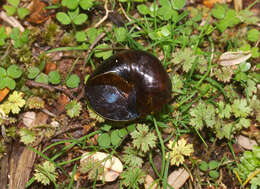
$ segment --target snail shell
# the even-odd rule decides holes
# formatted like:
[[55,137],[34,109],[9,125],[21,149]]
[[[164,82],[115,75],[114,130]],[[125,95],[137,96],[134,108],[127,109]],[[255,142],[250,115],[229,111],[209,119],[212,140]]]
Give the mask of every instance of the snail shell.
[[168,103],[171,97],[171,90],[172,88],[170,79],[163,66],[157,58],[149,53],[143,51],[129,50],[125,50],[111,57],[102,63],[93,73],[89,78],[86,84],[86,97],[89,104],[93,109],[97,113],[106,119],[117,121],[129,121],[158,110],[167,103]]

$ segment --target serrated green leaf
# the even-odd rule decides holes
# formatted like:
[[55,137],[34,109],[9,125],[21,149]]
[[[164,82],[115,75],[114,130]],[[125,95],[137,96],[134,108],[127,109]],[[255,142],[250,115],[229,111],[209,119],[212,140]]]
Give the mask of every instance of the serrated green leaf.
[[20,141],[21,139],[21,143],[22,142],[27,145],[33,143],[35,141],[36,137],[35,135],[37,135],[32,131],[30,131],[30,130],[26,128],[22,128],[19,133],[21,137]]
[[67,115],[71,118],[77,117],[79,116],[82,109],[82,107],[80,103],[75,100],[72,101],[65,106]]
[[61,78],[60,73],[56,70],[52,71],[51,71],[48,76],[48,81],[52,84],[56,85],[60,83],[61,82]]
[[208,170],[208,163],[204,161],[202,161],[199,166],[200,170],[204,171],[204,172]]
[[211,170],[209,173],[209,176],[212,178],[217,179],[219,176],[219,172],[215,170]]
[[232,109],[235,116],[236,117],[246,117],[251,113],[252,109],[249,107],[247,102],[246,99],[236,99],[232,105]]
[[40,72],[40,69],[36,67],[30,67],[28,70],[28,77],[29,79],[33,79],[37,77],[37,76]]
[[73,75],[70,75],[66,81],[66,85],[70,88],[74,88],[78,87],[78,86],[80,82],[80,78],[75,74],[71,74]]
[[48,84],[48,76],[45,74],[44,73],[40,73],[35,79],[35,81],[41,83]]
[[89,17],[85,14],[82,13],[80,14],[74,18],[73,17],[73,21],[76,25],[80,25],[83,24],[87,19]]
[[211,160],[208,165],[209,165],[209,169],[212,169],[210,170],[218,168],[219,164],[219,162],[214,160]]
[[15,79],[19,78],[20,76],[21,78],[22,72],[22,71],[19,66],[15,65],[12,65],[8,67],[7,70],[7,75]]

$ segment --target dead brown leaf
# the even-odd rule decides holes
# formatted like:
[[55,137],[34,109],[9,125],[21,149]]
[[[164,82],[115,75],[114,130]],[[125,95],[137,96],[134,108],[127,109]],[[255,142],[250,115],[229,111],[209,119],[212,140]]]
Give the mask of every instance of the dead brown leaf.
[[46,8],[45,10],[46,5],[45,3],[39,0],[33,0],[33,5],[30,11],[31,13],[28,19],[26,20],[29,21],[31,23],[36,24],[40,24],[47,20],[50,16],[48,14]]
[[5,89],[0,90],[0,102],[3,101],[4,98],[9,94],[10,90],[7,88],[3,88]]

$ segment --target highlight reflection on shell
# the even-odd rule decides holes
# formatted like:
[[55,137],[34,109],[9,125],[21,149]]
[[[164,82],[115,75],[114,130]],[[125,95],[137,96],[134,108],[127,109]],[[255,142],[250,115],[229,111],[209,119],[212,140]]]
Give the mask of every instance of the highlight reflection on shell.
[[94,111],[106,119],[117,121],[127,121],[135,119],[141,115],[145,115],[153,111],[158,111],[163,106],[169,102],[171,95],[171,82],[167,73],[160,62],[155,56],[143,51],[129,50],[125,50],[111,57],[102,63],[94,72],[90,77],[86,85],[86,97],[90,105]]

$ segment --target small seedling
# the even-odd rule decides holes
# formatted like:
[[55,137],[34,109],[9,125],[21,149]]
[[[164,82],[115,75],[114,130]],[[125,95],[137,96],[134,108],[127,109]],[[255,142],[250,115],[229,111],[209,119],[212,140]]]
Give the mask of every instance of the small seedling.
[[79,8],[74,11],[68,11],[68,13],[67,14],[63,12],[61,12],[57,13],[56,17],[58,21],[64,25],[68,25],[72,23],[76,25],[80,25],[84,23],[87,19],[88,17],[87,15],[83,13],[79,13]]
[[22,74],[22,70],[16,65],[12,65],[8,67],[6,71],[3,67],[0,67],[0,89],[2,89],[6,87],[10,89],[11,90],[15,89],[16,85],[15,79],[16,79],[20,78]]
[[219,176],[218,167],[219,169],[220,163],[217,161],[213,160],[208,163],[204,161],[201,162],[199,166],[200,170],[204,172],[208,172],[209,176],[213,179],[217,179]]
[[23,8],[20,8],[18,7],[20,2],[20,0],[7,0],[8,4],[9,5],[4,5],[3,7],[5,11],[6,11],[8,16],[13,16],[17,11],[17,14],[20,19],[24,19],[28,14],[29,16],[30,11],[28,9],[21,7]]

